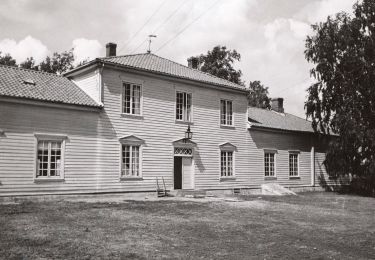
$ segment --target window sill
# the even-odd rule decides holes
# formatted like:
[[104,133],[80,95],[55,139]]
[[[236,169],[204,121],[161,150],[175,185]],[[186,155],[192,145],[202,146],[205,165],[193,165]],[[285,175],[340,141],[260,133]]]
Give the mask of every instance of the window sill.
[[189,121],[187,121],[175,120],[176,125],[177,124],[190,125],[194,125],[194,123]]
[[143,115],[127,114],[123,113],[122,112],[121,117],[126,118],[130,118],[142,120],[144,119],[143,116]]
[[220,125],[220,128],[225,129],[233,129],[234,131],[235,127],[236,126],[228,125]]
[[269,180],[277,180],[277,177],[264,177],[264,180],[268,181]]
[[64,182],[65,180],[61,178],[47,178],[49,179],[45,178],[35,178],[34,181],[34,183],[43,183],[48,182],[46,183],[51,182]]
[[220,177],[220,181],[231,181],[236,180],[236,177],[232,176],[228,177]]
[[143,180],[143,177],[120,177],[120,181],[139,181]]
[[291,180],[296,179],[301,179],[300,176],[289,176],[290,181]]

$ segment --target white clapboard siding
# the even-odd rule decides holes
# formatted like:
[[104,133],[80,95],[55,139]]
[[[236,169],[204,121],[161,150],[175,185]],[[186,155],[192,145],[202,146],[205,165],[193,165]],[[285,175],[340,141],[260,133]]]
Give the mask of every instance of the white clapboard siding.
[[[168,189],[173,188],[173,142],[183,138],[188,125],[175,122],[175,96],[176,90],[192,92],[193,118],[191,129],[193,133],[193,140],[197,145],[194,154],[194,189],[258,188],[264,181],[264,148],[274,148],[278,149],[277,160],[277,182],[287,186],[302,186],[311,185],[311,146],[310,139],[304,135],[248,130],[246,113],[247,107],[246,94],[232,91],[213,89],[197,85],[185,84],[163,78],[114,70],[104,67],[101,78],[96,70],[73,80],[95,100],[103,96],[104,109],[100,112],[81,111],[61,108],[49,108],[33,105],[25,105],[0,102],[0,127],[6,134],[0,137],[0,196],[27,194],[118,192],[147,191],[155,190],[155,177],[164,177]],[[66,135],[64,166],[65,178],[63,182],[34,182],[35,156],[35,133],[58,134]],[[120,139],[131,135],[144,140],[142,148],[142,179],[132,180],[120,180]],[[142,116],[138,117],[121,115],[121,90],[123,81],[142,84]],[[235,178],[228,180],[220,180],[220,145],[228,142],[236,147],[234,154]],[[220,99],[229,99],[233,101],[234,117],[234,128],[225,128],[220,126]],[[300,150],[300,179],[289,180],[289,150]],[[102,93],[97,86],[102,81]]]
[[98,103],[102,102],[101,101],[101,90],[100,73],[99,69],[94,69],[92,70],[76,76],[71,80],[84,91],[93,99]]

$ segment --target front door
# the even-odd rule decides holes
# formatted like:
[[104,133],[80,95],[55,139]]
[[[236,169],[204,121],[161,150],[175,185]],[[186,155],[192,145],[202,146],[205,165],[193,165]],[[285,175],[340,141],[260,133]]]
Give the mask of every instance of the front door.
[[174,189],[182,189],[182,157],[174,157]]
[[174,157],[174,189],[192,189],[194,188],[193,181],[193,171],[192,158],[190,157],[176,157],[178,156]]

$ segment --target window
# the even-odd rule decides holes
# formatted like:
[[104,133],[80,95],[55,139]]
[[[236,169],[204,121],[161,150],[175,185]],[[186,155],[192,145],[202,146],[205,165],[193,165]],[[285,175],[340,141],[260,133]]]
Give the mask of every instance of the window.
[[62,173],[62,169],[63,165],[62,160],[63,155],[62,154],[63,141],[59,140],[38,140],[37,147],[37,165],[36,178],[61,178],[63,177]]
[[265,152],[264,159],[265,173],[265,177],[275,177],[275,153]]
[[298,170],[298,153],[290,153],[289,156],[289,176],[291,177],[295,177],[299,175]]
[[191,99],[192,101],[191,95],[190,93],[182,92],[176,92],[176,120],[190,122],[191,120]]
[[135,84],[125,83],[123,84],[122,107],[122,113],[126,114],[139,115],[141,114],[141,86]]
[[221,125],[225,125],[232,126],[233,124],[233,116],[232,101],[228,100],[221,100],[220,103],[220,108],[221,114],[220,121]]
[[221,177],[229,177],[233,176],[233,151],[221,151]]
[[121,163],[122,161],[121,168],[121,177],[140,177],[140,146],[132,145],[127,145],[123,144],[122,147],[122,158]]

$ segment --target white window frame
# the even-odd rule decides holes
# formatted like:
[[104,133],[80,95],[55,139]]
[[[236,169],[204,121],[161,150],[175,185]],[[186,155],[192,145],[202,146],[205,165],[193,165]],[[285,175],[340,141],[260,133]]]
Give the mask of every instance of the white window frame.
[[[35,150],[34,152],[35,156],[34,173],[33,175],[34,181],[57,181],[64,180],[65,176],[64,165],[65,167],[65,141],[68,137],[65,135],[41,134],[35,134]],[[39,176],[37,175],[39,170],[38,151],[38,145],[40,141],[48,142],[48,175],[50,175],[50,167],[51,161],[50,163],[51,155],[51,142],[61,142],[61,146],[60,151],[61,149],[60,170],[60,176]]]
[[[234,125],[234,104],[233,100],[227,99],[220,99],[220,104],[219,102],[220,110],[219,108],[220,114],[220,125],[223,126],[228,126],[233,127]],[[222,123],[222,113],[223,115],[222,106],[222,100],[225,104],[225,111],[226,109],[225,118],[225,123]],[[228,113],[228,109],[227,109],[229,101],[231,103],[232,111],[231,110],[231,115]],[[229,119],[228,121],[229,116],[231,116],[231,120],[231,124],[228,124]]]
[[[236,153],[237,147],[234,145],[228,142],[227,142],[220,145],[219,146],[219,172],[220,180],[233,179],[237,178],[236,177],[236,167],[235,163]],[[232,175],[227,175],[228,171],[228,152],[232,153]],[[226,161],[225,166],[226,170],[225,171],[225,175],[222,175],[222,153],[225,153]]]
[[[120,139],[119,154],[119,177],[120,181],[123,180],[142,180],[143,178],[142,168],[143,156],[143,150],[144,140],[141,139],[132,135],[127,137]],[[133,151],[132,147],[137,147],[139,148],[138,153],[138,165],[139,167],[138,172],[138,176],[128,175],[123,175],[123,146],[129,146],[130,152],[129,162],[132,163],[132,149]]]
[[[179,122],[193,122],[193,94],[190,92],[182,90],[176,90],[175,93],[175,120]],[[177,101],[177,97],[178,93],[182,93],[183,95],[190,96],[190,112],[189,119],[185,118],[187,117],[187,102],[186,104],[182,104],[182,119],[177,119],[177,105],[178,105]]]
[[[143,84],[138,83],[134,83],[125,81],[122,82],[121,95],[121,114],[125,115],[138,116],[142,116],[143,114]],[[132,109],[133,105],[134,102],[133,97],[134,86],[139,86],[140,88],[140,99],[139,101],[140,105],[139,110],[139,114],[137,114],[133,113]],[[129,103],[130,109],[130,113],[125,112],[125,91],[126,85],[130,85],[130,105]]]
[[[298,178],[300,175],[300,164],[299,166],[300,160],[300,153],[297,151],[289,151],[288,159],[289,169],[289,178]],[[297,165],[296,173],[298,174],[294,175],[291,175],[292,171],[290,161],[292,155],[298,156],[297,157],[297,162],[296,167]]]
[[[273,150],[267,149],[268,150],[264,150],[263,162],[263,166],[264,178],[267,179],[273,179],[277,178],[277,150]],[[273,164],[273,175],[266,175],[266,154],[273,154],[273,159],[274,157]]]

